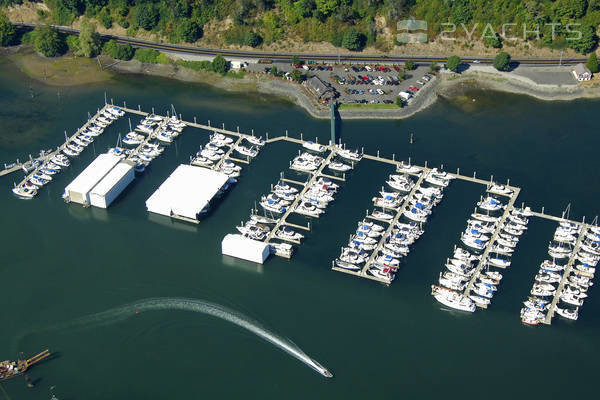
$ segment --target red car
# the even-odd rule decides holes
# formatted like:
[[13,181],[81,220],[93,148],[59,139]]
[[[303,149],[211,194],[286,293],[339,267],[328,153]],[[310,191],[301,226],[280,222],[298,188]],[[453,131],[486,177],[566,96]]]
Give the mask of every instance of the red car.
[[409,89],[410,90],[414,92],[416,92],[420,89],[414,86],[410,86]]
[[398,72],[400,71],[400,68],[397,66],[392,67]]

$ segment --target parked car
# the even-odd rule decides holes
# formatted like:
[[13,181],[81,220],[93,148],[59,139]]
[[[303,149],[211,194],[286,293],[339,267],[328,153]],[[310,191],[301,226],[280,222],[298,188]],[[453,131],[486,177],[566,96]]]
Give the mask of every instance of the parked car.
[[424,75],[421,79],[427,81],[429,81],[431,79],[428,75]]
[[422,81],[420,80],[419,80],[417,80],[416,83],[422,85],[426,84]]
[[365,70],[370,72],[371,70],[372,72],[372,68],[369,66],[365,66],[365,68],[364,66]]
[[418,91],[419,89],[419,88],[414,86],[410,86],[408,89],[414,92]]
[[377,89],[377,93],[381,95],[385,94],[383,93],[385,92],[381,89]]

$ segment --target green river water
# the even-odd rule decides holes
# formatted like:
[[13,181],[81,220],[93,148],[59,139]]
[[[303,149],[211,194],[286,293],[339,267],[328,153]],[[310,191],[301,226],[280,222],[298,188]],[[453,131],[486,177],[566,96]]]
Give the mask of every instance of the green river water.
[[[23,176],[20,172],[0,178],[1,242],[0,290],[3,300],[0,337],[0,359],[15,359],[20,351],[29,356],[48,347],[56,356],[28,372],[37,387],[28,390],[22,377],[3,383],[2,399],[48,399],[51,385],[60,399],[297,399],[474,398],[536,398],[593,397],[600,347],[600,295],[594,287],[574,324],[556,317],[552,326],[531,328],[521,324],[518,310],[527,296],[556,224],[533,217],[490,308],[471,314],[447,311],[428,294],[484,187],[454,180],[390,287],[330,270],[330,265],[392,169],[387,165],[363,160],[290,262],[276,257],[261,266],[220,255],[220,242],[249,212],[254,203],[287,167],[299,147],[281,142],[269,145],[243,173],[239,183],[198,227],[147,214],[144,202],[179,163],[184,163],[209,138],[206,132],[189,128],[106,210],[64,204],[61,195],[66,185],[99,153],[114,145],[119,133],[127,133],[127,118],[121,118],[31,202],[13,197],[10,187]],[[476,91],[456,103],[443,100],[405,121],[342,121],[342,141],[369,152],[411,160],[487,178],[491,176],[523,188],[518,201],[557,215],[570,202],[572,219],[593,218],[599,211],[597,101],[539,102],[523,96]],[[107,84],[61,89],[31,81],[4,60],[0,60],[0,161],[9,162],[57,145],[103,103],[104,91],[117,102],[165,113],[172,103],[183,117],[258,133],[303,135],[324,142],[329,134],[329,121],[317,121],[295,106],[255,94],[230,94],[202,86],[143,76],[121,76]],[[198,298],[237,310],[293,342],[336,375],[328,380],[271,344],[228,322],[200,313],[178,310],[146,311],[113,321],[89,321],[76,327],[68,322],[146,298]],[[416,143],[408,144],[412,132]]]

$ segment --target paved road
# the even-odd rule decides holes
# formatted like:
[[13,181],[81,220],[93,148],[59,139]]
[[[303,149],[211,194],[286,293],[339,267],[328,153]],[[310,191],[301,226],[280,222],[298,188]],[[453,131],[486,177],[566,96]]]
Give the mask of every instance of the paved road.
[[[153,42],[126,37],[104,34],[98,34],[105,39],[112,39],[120,43],[128,43],[135,47],[142,47],[171,52],[214,56],[219,55],[230,58],[244,58],[267,59],[290,62],[293,55],[298,55],[301,59],[306,60],[337,62],[358,62],[395,63],[409,61],[428,64],[433,61],[443,63],[447,62],[447,57],[413,56],[400,56],[353,54],[317,54],[309,53],[305,54],[261,52],[256,51],[227,50],[203,48]],[[556,59],[512,59],[522,64],[541,65],[546,65],[571,64],[585,62],[587,58]],[[485,57],[479,58],[465,57],[462,62],[471,63],[477,60],[482,63],[491,63],[494,59]],[[78,30],[63,26],[54,26],[59,32],[71,34],[79,34]],[[30,30],[34,28],[36,24],[14,23],[17,28]]]

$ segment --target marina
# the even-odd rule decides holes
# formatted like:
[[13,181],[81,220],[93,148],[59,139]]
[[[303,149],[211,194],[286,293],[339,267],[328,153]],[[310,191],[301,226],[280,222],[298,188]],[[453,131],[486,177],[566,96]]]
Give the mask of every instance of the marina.
[[[401,392],[410,397],[422,396],[428,377],[435,374],[438,384],[428,386],[426,397],[441,396],[450,390],[460,392],[471,376],[470,393],[487,393],[499,375],[514,383],[491,393],[495,400],[515,393],[532,397],[594,396],[593,374],[597,351],[599,297],[593,285],[575,323],[556,314],[549,329],[536,329],[522,324],[518,316],[558,222],[533,216],[489,310],[472,314],[450,310],[430,296],[429,288],[436,280],[485,186],[454,179],[391,286],[330,271],[331,263],[371,206],[371,200],[396,166],[363,158],[323,217],[311,220],[312,234],[292,227],[306,236],[290,261],[272,256],[262,265],[221,255],[220,241],[250,214],[250,206],[277,181],[281,170],[286,178],[303,183],[307,180],[286,168],[301,146],[284,140],[268,143],[242,175],[238,183],[200,224],[185,223],[147,212],[144,203],[179,164],[185,164],[212,133],[188,128],[107,210],[63,204],[63,188],[95,158],[91,146],[32,201],[21,201],[10,193],[13,178],[24,176],[19,172],[0,178],[5,223],[11,228],[3,233],[6,257],[3,272],[6,298],[21,299],[4,311],[13,328],[3,331],[4,359],[17,360],[19,350],[27,357],[47,347],[60,349],[60,357],[34,366],[29,373],[37,388],[27,389],[23,375],[3,385],[11,399],[51,398],[47,388],[55,385],[58,398],[108,399],[126,392],[131,399],[208,396],[233,399],[252,393],[267,399],[283,396],[298,399],[313,396],[333,399],[382,398]],[[412,158],[412,164],[435,166],[470,177],[505,182],[522,188],[514,207],[524,202],[536,212],[559,217],[568,202],[573,204],[570,220],[580,222],[584,213],[594,218],[599,190],[578,172],[594,170],[594,154],[600,141],[594,133],[594,101],[548,103],[489,91],[467,95],[468,111],[441,99],[421,114],[400,123],[382,120],[341,122],[341,138],[351,149],[365,147],[365,153],[398,160]],[[119,103],[151,112],[152,105],[163,115],[173,101],[187,122],[197,120],[226,129],[276,137],[289,129],[290,136],[326,142],[330,121],[316,121],[289,104],[263,100],[263,95],[238,95],[165,79],[128,75],[119,80],[72,90],[33,84],[37,98],[30,99],[27,76],[22,87],[4,73],[4,137],[23,140],[1,143],[0,152],[6,162],[58,145],[64,128],[70,133],[83,124],[87,110],[95,110],[105,90]],[[242,311],[273,331],[288,338],[335,373],[335,378],[327,381],[284,352],[224,322],[190,311],[131,312],[128,318],[47,331],[39,330],[137,301],[162,296],[201,298]],[[557,365],[579,365],[560,372],[563,379],[583,382],[575,386],[531,385],[532,380],[546,380],[548,371],[513,362],[517,359],[541,360],[550,355]],[[98,154],[115,145],[118,132],[127,133],[127,114],[94,142]],[[399,333],[407,343],[428,343],[392,352]],[[480,362],[483,347],[494,359],[485,368],[471,369]],[[304,219],[291,213],[288,222],[306,226]],[[190,385],[200,374],[206,378],[202,387]],[[364,375],[377,376],[381,384],[367,383]],[[492,350],[489,344],[512,343]],[[114,374],[116,367],[125,369],[128,374]],[[157,368],[165,362],[178,368]],[[238,376],[236,385],[230,384],[232,374]],[[182,357],[176,349],[187,349]],[[416,139],[409,145],[411,131]],[[405,385],[397,382],[404,375]]]

